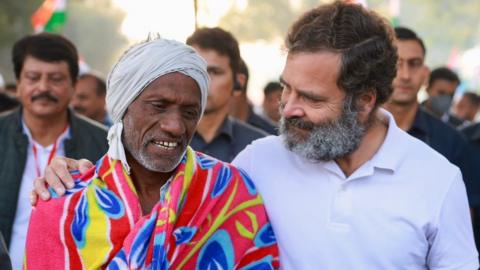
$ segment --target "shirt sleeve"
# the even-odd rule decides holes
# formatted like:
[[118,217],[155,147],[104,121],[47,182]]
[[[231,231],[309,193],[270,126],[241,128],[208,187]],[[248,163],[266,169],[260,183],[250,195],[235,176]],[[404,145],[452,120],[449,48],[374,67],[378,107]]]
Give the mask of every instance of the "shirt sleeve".
[[438,221],[432,232],[427,236],[430,247],[427,259],[428,268],[432,270],[473,270],[479,268],[478,254],[475,246],[472,229],[472,225],[466,193],[465,186],[460,172],[458,172],[449,189],[446,194],[438,216]]

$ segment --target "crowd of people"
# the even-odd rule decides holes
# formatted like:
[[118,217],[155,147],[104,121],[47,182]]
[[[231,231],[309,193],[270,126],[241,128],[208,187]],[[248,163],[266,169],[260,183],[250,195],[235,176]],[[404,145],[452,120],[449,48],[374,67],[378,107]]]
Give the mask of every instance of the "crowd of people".
[[[0,93],[0,195],[0,269],[84,269],[463,269],[479,269],[478,248],[480,241],[480,123],[476,123],[480,98],[474,91],[465,92],[455,103],[453,98],[461,80],[453,70],[443,67],[430,70],[425,61],[427,49],[421,37],[407,27],[392,27],[380,15],[359,5],[337,1],[307,11],[292,24],[285,38],[286,62],[278,81],[269,82],[264,89],[263,113],[257,114],[247,96],[249,75],[248,64],[241,57],[238,41],[229,31],[218,27],[196,29],[184,43],[152,36],[128,49],[115,64],[105,80],[95,72],[79,74],[77,49],[73,43],[61,35],[44,33],[27,36],[17,41],[11,51],[16,84]],[[418,94],[424,85],[428,98],[419,103]]]

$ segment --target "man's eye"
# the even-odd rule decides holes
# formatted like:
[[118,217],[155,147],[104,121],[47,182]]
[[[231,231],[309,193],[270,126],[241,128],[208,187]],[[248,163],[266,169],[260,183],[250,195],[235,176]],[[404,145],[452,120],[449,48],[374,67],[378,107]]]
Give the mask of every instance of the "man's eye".
[[413,61],[408,63],[411,68],[418,68],[422,66],[424,64],[420,61]]
[[186,110],[184,111],[187,118],[191,119],[195,119],[198,118],[199,114],[200,113],[196,110],[192,109],[190,110]]
[[209,71],[208,69],[208,74],[211,75],[220,75],[224,73],[220,70],[214,69],[210,69]]
[[27,80],[32,81],[38,81],[40,77],[38,76],[30,75],[29,77],[27,74],[26,78]]
[[166,106],[164,104],[160,103],[152,103],[151,105],[157,110],[165,110]]
[[50,78],[52,81],[57,83],[63,81],[64,77],[62,76],[54,76]]

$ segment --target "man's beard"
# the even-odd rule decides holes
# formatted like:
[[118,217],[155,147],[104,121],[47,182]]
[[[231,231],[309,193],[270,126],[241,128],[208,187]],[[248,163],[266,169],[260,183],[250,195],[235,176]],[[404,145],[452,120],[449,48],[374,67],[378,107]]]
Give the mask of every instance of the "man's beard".
[[[347,96],[342,110],[342,114],[337,119],[331,120],[325,123],[315,124],[297,117],[287,119],[282,115],[280,122],[280,132],[283,136],[284,143],[289,150],[309,160],[317,162],[320,161],[329,161],[344,157],[352,153],[358,148],[368,126],[362,123],[358,119],[358,111],[353,105],[353,98]],[[297,133],[294,128],[299,128],[309,133],[303,138]]]

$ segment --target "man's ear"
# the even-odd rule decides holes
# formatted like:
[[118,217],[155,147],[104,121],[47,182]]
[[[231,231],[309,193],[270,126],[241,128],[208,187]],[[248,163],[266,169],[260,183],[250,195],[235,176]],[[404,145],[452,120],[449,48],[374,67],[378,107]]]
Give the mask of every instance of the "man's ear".
[[357,107],[359,111],[367,111],[369,112],[375,108],[376,100],[377,100],[377,96],[375,91],[371,90],[361,94],[357,100]]
[[235,79],[233,87],[233,95],[234,97],[241,96],[245,90],[246,84],[246,78],[245,74],[237,74],[234,79]]
[[241,73],[237,74],[235,78],[238,85],[239,89],[236,90],[242,90],[242,91],[246,89],[246,85],[247,81],[246,83],[247,78],[245,74],[239,74]]

